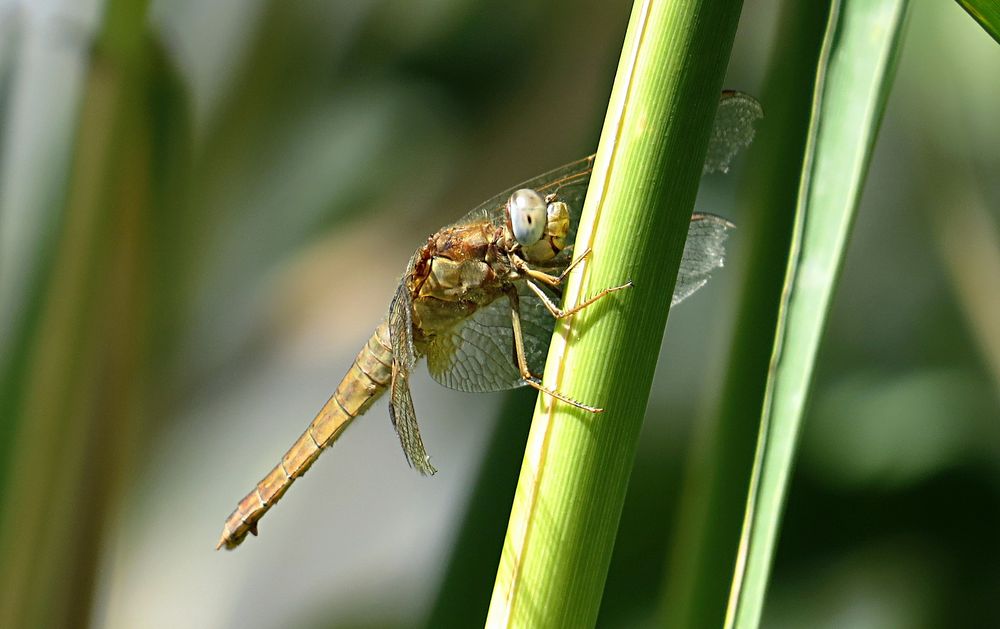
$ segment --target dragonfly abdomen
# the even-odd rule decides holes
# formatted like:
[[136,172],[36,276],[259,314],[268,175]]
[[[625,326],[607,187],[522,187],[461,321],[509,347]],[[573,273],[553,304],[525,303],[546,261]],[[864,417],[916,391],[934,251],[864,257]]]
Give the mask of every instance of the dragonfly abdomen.
[[392,378],[392,356],[387,325],[384,321],[374,332],[366,345],[361,349],[354,362],[334,393],[319,412],[306,430],[287,451],[281,460],[257,486],[240,501],[225,523],[223,532],[217,547],[236,548],[250,532],[256,535],[257,523],[270,508],[283,496],[295,479],[302,477],[324,449],[332,444],[354,418],[364,413],[386,389]]

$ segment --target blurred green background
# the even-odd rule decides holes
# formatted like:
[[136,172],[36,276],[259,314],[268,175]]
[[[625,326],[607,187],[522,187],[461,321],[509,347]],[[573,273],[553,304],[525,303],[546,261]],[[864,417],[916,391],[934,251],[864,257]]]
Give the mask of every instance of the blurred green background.
[[[502,188],[595,149],[631,3],[625,2],[414,2],[120,1],[0,1],[0,617],[35,626],[162,627],[355,627],[476,626],[484,617],[533,396],[471,395],[442,389],[418,370],[413,389],[424,438],[440,474],[422,479],[406,466],[382,402],[362,418],[263,521],[260,535],[232,554],[212,551],[225,517],[290,445],[326,399],[381,316],[409,256],[425,236]],[[898,70],[822,351],[763,622],[769,627],[968,627],[1000,624],[1000,186],[1000,49],[955,3],[914,2]],[[643,626],[657,618],[683,474],[695,427],[717,408],[747,249],[736,230],[728,263],[707,288],[672,313],[601,612],[601,626]],[[759,95],[776,81],[789,34],[777,27],[784,2],[746,2],[726,86]],[[705,178],[698,207],[752,225],[754,210],[741,200],[783,119],[771,117],[730,176]]]

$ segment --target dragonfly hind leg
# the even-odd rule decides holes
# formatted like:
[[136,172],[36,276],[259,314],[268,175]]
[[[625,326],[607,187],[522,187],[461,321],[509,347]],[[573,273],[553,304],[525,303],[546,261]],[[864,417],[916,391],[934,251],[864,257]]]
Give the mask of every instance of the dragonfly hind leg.
[[601,413],[604,409],[582,403],[543,385],[539,378],[530,373],[526,359],[521,326],[518,295],[516,291],[511,291],[507,293],[511,305],[512,325],[515,358],[521,377],[525,383],[539,391],[582,410],[592,413]]

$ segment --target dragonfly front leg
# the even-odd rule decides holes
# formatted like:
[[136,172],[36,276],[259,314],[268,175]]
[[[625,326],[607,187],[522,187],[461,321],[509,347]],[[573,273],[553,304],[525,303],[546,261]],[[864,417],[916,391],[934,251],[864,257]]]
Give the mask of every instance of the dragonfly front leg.
[[631,280],[622,285],[610,287],[601,290],[597,294],[566,310],[559,308],[532,279],[554,287],[560,285],[571,270],[587,257],[592,251],[588,248],[577,258],[557,277],[531,268],[526,261],[515,258],[515,267],[517,271],[528,277],[527,284],[532,291],[536,294],[551,314],[558,319],[564,318],[576,313],[609,294],[628,288],[633,285]]
[[525,354],[519,307],[519,299],[516,290],[508,290],[507,294],[511,307],[514,350],[517,366],[522,379],[531,387],[554,398],[591,413],[602,413],[603,409],[587,405],[577,401],[543,385],[539,378],[530,373]]
[[591,249],[587,247],[580,256],[573,260],[559,276],[555,276],[533,269],[523,260],[517,259],[515,265],[516,269],[532,278],[554,287],[560,285],[574,268],[580,264],[584,259],[590,255]]
[[561,319],[572,315],[576,313],[609,294],[628,288],[632,286],[632,282],[630,281],[623,285],[605,288],[590,298],[568,309],[560,309],[544,292],[541,288],[531,281],[527,279],[527,285],[539,298],[545,306],[548,311],[557,319]]

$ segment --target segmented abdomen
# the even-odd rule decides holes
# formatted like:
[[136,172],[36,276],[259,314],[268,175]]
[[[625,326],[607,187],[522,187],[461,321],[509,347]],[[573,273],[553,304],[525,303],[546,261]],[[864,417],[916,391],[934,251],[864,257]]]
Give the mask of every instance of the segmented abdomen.
[[387,325],[384,321],[376,329],[333,394],[308,427],[266,477],[238,503],[237,507],[227,519],[217,548],[235,549],[250,532],[256,535],[257,521],[282,497],[294,480],[303,475],[326,447],[330,446],[354,418],[364,413],[389,385],[392,375],[392,356]]

